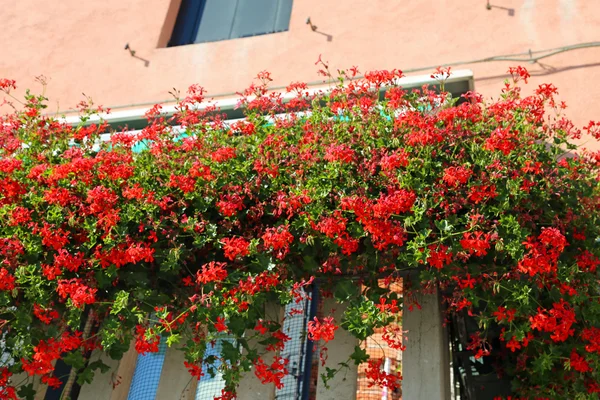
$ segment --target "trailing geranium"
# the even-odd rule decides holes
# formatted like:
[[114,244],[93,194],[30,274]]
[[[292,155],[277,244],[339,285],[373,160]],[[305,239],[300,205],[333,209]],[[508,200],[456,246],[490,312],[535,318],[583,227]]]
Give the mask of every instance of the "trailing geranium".
[[[343,328],[363,341],[379,327],[394,348],[403,348],[396,323],[403,307],[415,306],[412,293],[397,294],[388,287],[408,271],[419,278],[411,288],[442,288],[449,313],[467,310],[480,325],[469,346],[477,358],[490,355],[489,332],[498,328],[505,362],[499,371],[512,377],[518,395],[563,399],[595,396],[600,390],[600,289],[598,281],[598,172],[600,153],[577,149],[569,142],[582,134],[560,114],[565,105],[555,100],[556,87],[542,84],[532,96],[522,97],[517,82],[530,76],[519,66],[498,100],[486,104],[478,93],[467,93],[460,104],[442,90],[403,91],[397,84],[401,71],[375,71],[355,80],[356,69],[342,73],[339,85],[310,97],[304,84],[290,84],[291,101],[267,90],[268,72],[241,96],[246,119],[227,125],[214,107],[197,108],[204,98],[202,87],[192,87],[173,118],[164,118],[158,105],[147,113],[148,126],[139,132],[115,132],[106,140],[107,123],[85,125],[94,109],[82,102],[83,122],[74,128],[43,114],[45,97],[28,95],[22,108],[0,118],[0,325],[3,347],[11,361],[0,370],[0,394],[5,399],[29,393],[31,378],[15,389],[14,375],[24,371],[50,385],[59,385],[53,362],[61,358],[77,370],[80,383],[90,382],[94,371],[105,366],[86,361],[91,350],[101,350],[118,360],[133,342],[140,353],[157,352],[160,340],[183,344],[188,370],[199,379],[207,344],[225,334],[235,339],[211,365],[224,371],[227,386],[222,398],[231,398],[242,371],[252,368],[262,382],[280,386],[289,361],[277,354],[288,340],[273,305],[301,304],[317,281],[321,292],[347,304],[343,319],[334,320],[326,310],[308,324],[309,339],[329,341]],[[379,360],[368,360],[360,348],[348,358],[368,365],[367,374],[375,384],[398,388],[402,376],[383,371]],[[600,135],[597,122],[585,127],[594,139]],[[0,79],[0,88],[7,94],[16,83]],[[450,71],[439,70],[435,76],[445,79]],[[388,87],[384,99],[378,98],[382,87]]]

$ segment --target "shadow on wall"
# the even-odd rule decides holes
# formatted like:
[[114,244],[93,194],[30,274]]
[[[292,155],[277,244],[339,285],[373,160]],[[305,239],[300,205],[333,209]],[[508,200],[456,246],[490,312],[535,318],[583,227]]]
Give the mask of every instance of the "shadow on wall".
[[509,8],[501,6],[495,5],[490,4],[489,0],[488,1],[486,7],[489,10],[493,10],[491,9],[496,8],[501,10],[505,10],[508,12],[508,16],[512,16],[511,17],[515,15],[515,11],[514,8]]
[[150,61],[137,55],[136,56],[136,51],[132,49],[128,42],[123,49],[128,50],[131,57],[135,58],[144,62],[144,66],[147,67],[149,66],[150,62]]
[[316,33],[322,35],[326,37],[328,42],[330,42],[333,40],[333,36],[331,35],[318,30],[318,28],[312,21],[310,17],[308,17],[306,21],[306,24],[310,26],[311,30]]
[[328,42],[331,42],[333,40],[333,36],[317,30],[314,31],[314,32],[322,35],[326,37]]
[[[545,64],[538,61],[538,62],[533,63],[541,68],[537,70],[532,70],[528,68],[529,73],[532,77],[537,76],[545,76],[578,69],[600,67],[600,63],[595,63],[581,64],[569,66],[558,68],[556,68],[548,64]],[[488,76],[480,77],[476,77],[475,82],[487,81],[490,80],[507,79],[512,76],[509,74],[501,74],[497,75]]]

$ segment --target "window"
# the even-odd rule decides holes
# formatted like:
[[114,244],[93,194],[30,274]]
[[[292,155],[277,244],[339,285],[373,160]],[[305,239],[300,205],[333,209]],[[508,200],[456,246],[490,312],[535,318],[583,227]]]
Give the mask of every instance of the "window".
[[150,353],[138,355],[137,361],[128,396],[128,400],[154,399],[157,391],[167,349],[166,340],[161,339],[158,353]]
[[171,38],[168,46],[175,46],[199,43],[219,41],[286,31],[288,30],[293,0],[182,0]]
[[[381,369],[388,374],[400,374],[402,367],[402,350],[390,345],[389,341],[383,339],[386,329],[380,328],[376,328],[374,333],[359,345],[374,361],[382,361]],[[387,388],[376,385],[371,385],[371,380],[367,375],[368,364],[361,364],[358,369],[356,400],[401,400],[402,396],[401,389],[391,390]],[[389,283],[380,278],[378,285],[388,291],[396,294],[398,300],[401,300],[403,293],[402,279]],[[401,318],[391,323],[387,332],[388,336],[394,337],[398,341],[402,340],[402,333]]]
[[491,350],[489,355],[476,359],[472,351],[468,350],[472,334],[477,331],[478,327],[475,317],[470,316],[465,309],[452,314],[449,321],[448,337],[452,354],[453,394],[453,399],[466,400],[489,400],[513,396],[510,377],[506,375],[500,376],[497,372],[497,367],[508,354],[500,339],[502,329],[496,324],[492,323],[488,328],[487,337]]
[[215,362],[210,364],[206,363],[203,363],[202,368],[204,375],[200,378],[198,382],[195,396],[195,400],[200,400],[213,399],[220,396],[225,387],[225,383],[222,372],[219,369],[222,362],[221,360],[223,347],[225,342],[229,342],[233,347],[235,342],[233,339],[225,337],[221,339],[217,339],[213,344],[209,343],[204,354],[205,360],[209,357],[215,357]]
[[[312,345],[312,342],[306,343],[305,338],[310,312],[311,300],[306,299],[300,304],[292,302],[285,307],[285,317],[282,328],[284,334],[290,337],[290,341],[286,342],[281,352],[281,356],[290,360],[287,367],[289,372],[282,380],[283,388],[276,390],[275,397],[276,400],[292,400],[302,398],[304,391],[303,387],[305,379],[305,375],[310,372],[310,366],[307,366],[307,346]],[[301,311],[301,313],[294,313],[292,310]]]

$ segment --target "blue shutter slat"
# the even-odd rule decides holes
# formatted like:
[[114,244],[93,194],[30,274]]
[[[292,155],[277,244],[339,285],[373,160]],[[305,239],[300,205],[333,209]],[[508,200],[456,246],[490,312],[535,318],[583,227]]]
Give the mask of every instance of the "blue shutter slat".
[[290,18],[293,0],[182,0],[169,46],[176,46],[188,44],[210,42],[285,31],[289,29]]
[[278,0],[279,5],[276,16],[275,21],[273,32],[280,32],[289,30],[289,25],[291,16],[291,12],[293,3],[293,0]]
[[222,40],[226,40],[230,38],[230,34],[236,11],[238,0],[205,0],[206,5],[200,18],[197,34],[194,38],[194,43],[210,42]]
[[239,0],[232,31],[231,38],[238,38],[263,34],[272,32],[275,23],[275,19],[278,7],[278,1],[270,0]]
[[176,46],[194,43],[198,31],[201,18],[206,4],[206,0],[182,0],[169,46]]

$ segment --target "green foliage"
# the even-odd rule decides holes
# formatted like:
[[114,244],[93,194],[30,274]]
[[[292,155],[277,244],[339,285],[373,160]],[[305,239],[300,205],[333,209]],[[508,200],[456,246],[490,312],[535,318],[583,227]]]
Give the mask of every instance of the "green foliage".
[[[137,133],[112,132],[106,142],[107,124],[89,125],[96,110],[82,105],[83,122],[74,128],[41,114],[47,99],[28,94],[22,110],[0,117],[0,331],[15,365],[3,371],[0,388],[10,388],[9,374],[25,371],[54,382],[54,362],[61,358],[79,370],[78,383],[91,383],[95,370],[106,371],[106,365],[88,360],[90,350],[101,350],[117,361],[133,344],[139,353],[157,352],[160,340],[185,352],[186,366],[197,377],[203,361],[210,364],[207,373],[221,372],[230,392],[251,367],[263,382],[279,385],[288,368],[283,358],[265,359],[266,350],[280,352],[288,340],[282,329],[282,308],[291,303],[299,314],[314,286],[346,308],[336,321],[326,311],[308,324],[306,334],[315,341],[330,341],[339,325],[363,342],[377,331],[390,348],[402,348],[401,314],[415,308],[415,290],[441,290],[449,314],[467,311],[478,328],[466,345],[478,358],[504,354],[497,364],[514,379],[514,390],[525,396],[565,399],[591,395],[600,376],[595,368],[600,352],[599,257],[598,154],[577,148],[570,141],[579,135],[561,115],[552,85],[541,85],[532,96],[521,97],[519,88],[509,83],[498,100],[486,103],[473,92],[460,100],[430,89],[407,93],[396,85],[401,71],[374,71],[361,80],[345,81],[313,96],[299,83],[288,88],[298,96],[291,100],[268,92],[266,72],[240,99],[246,119],[225,124],[216,109],[197,107],[203,100],[203,90],[195,85],[178,103],[176,116],[166,120],[157,106],[148,112],[148,127]],[[353,364],[369,363],[369,379],[394,389],[396,384],[359,345],[345,362],[320,369],[325,383]],[[223,339],[221,355],[205,356],[208,343]],[[18,395],[31,399],[33,387],[25,382]],[[595,138],[600,136],[600,124],[592,123],[585,129]],[[523,69],[511,69],[516,81],[528,75]],[[9,91],[12,82],[0,79],[0,90]],[[443,82],[448,71],[436,71]],[[494,331],[500,336],[491,350]]]

